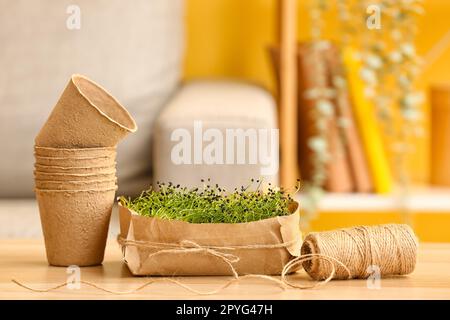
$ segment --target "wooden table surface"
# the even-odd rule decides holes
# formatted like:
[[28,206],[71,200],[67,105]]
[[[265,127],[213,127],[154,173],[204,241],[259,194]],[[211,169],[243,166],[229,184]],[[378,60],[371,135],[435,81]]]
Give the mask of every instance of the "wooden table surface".
[[[148,281],[154,279],[160,280],[133,294],[120,295],[110,294],[82,284],[80,289],[69,289],[65,287],[46,293],[32,292],[19,286],[10,280],[15,279],[35,289],[44,289],[67,282],[66,268],[47,266],[43,241],[39,240],[0,240],[0,299],[263,299],[429,299],[450,299],[450,244],[421,244],[416,269],[412,275],[381,280],[381,289],[369,289],[366,280],[353,280],[333,281],[320,288],[304,290],[296,289],[283,289],[275,284],[262,279],[243,279],[231,285],[217,294],[204,296],[192,293],[177,285],[166,281],[162,278],[133,277],[121,260],[120,249],[114,241],[108,243],[105,260],[102,266],[81,268],[81,280],[91,282],[109,290],[128,291],[136,288]],[[197,290],[208,291],[219,287],[228,281],[231,277],[179,277],[175,279]],[[291,281],[307,283],[310,281],[307,275],[302,271],[291,277]]]

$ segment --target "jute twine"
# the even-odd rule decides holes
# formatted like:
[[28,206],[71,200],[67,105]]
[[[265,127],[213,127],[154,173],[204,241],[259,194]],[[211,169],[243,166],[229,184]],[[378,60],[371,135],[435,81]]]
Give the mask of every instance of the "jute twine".
[[[173,278],[165,277],[154,278],[129,291],[119,291],[107,289],[89,281],[80,281],[80,283],[97,289],[104,292],[119,295],[136,293],[150,285],[157,282],[168,282],[173,283],[192,293],[200,295],[209,295],[216,294],[240,280],[251,278],[263,279],[279,285],[283,289],[289,288],[307,289],[314,288],[325,284],[333,279],[367,278],[373,271],[369,266],[377,266],[380,271],[380,276],[408,274],[414,270],[417,252],[418,242],[411,228],[406,225],[389,224],[369,227],[358,227],[325,232],[311,233],[306,237],[301,250],[301,255],[288,262],[284,267],[279,278],[265,275],[253,274],[239,276],[233,264],[239,261],[239,257],[229,252],[238,249],[259,249],[284,248],[292,244],[292,242],[263,245],[225,246],[202,246],[192,241],[185,240],[180,243],[164,243],[146,242],[127,240],[119,237],[117,242],[124,248],[131,246],[156,249],[148,258],[153,258],[161,254],[183,254],[194,252],[215,256],[228,265],[233,278],[216,289],[208,291],[200,291]],[[313,279],[319,281],[309,285],[303,285],[289,281],[288,275],[299,266],[303,266],[305,270]],[[38,289],[32,288],[16,280],[11,280],[16,284],[31,291],[45,293],[64,287],[67,283],[62,283],[48,289]]]
[[302,263],[307,273],[315,280],[320,280],[328,278],[331,272],[335,271],[334,279],[367,278],[376,270],[381,276],[410,274],[415,269],[418,241],[413,231],[408,225],[400,224],[389,224],[368,227],[363,226],[324,232],[310,233],[304,240],[301,251],[301,255],[318,254],[329,257],[340,262],[333,265],[322,260],[313,259]]

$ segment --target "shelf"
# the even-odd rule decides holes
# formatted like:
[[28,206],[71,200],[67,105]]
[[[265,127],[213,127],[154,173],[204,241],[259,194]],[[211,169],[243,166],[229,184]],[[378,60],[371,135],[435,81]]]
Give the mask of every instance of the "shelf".
[[[328,230],[349,227],[357,225],[369,225],[391,223],[404,223],[402,205],[401,199],[395,195],[385,196],[373,194],[357,194],[326,194],[320,203],[319,214],[311,223],[312,230]],[[414,225],[416,233],[422,241],[437,242],[450,241],[450,235],[448,230],[450,223],[450,189],[418,189],[411,192],[411,196],[405,202],[405,206],[412,214],[410,218]],[[42,234],[37,203],[34,199],[0,199],[0,225],[8,226],[0,230],[0,239],[9,238],[42,238]],[[117,211],[115,207],[112,217],[108,236],[113,240],[119,232],[119,224]],[[299,196],[300,206],[302,205],[302,196]]]
[[[436,188],[413,188],[406,197],[401,195],[400,193],[388,195],[352,193],[328,193],[322,198],[319,204],[319,211],[324,212],[359,212],[376,213],[381,211],[388,212],[403,210],[407,210],[412,212],[431,213],[450,213],[450,189]],[[297,198],[300,202],[300,206],[304,196],[301,195]]]

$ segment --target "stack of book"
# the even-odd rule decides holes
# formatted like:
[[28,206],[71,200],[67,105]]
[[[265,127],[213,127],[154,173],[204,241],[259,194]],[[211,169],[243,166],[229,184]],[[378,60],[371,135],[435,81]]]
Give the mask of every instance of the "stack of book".
[[[346,48],[341,50],[331,43],[325,42],[319,47],[309,43],[302,43],[298,45],[297,55],[298,77],[298,158],[302,181],[310,181],[314,173],[313,152],[308,143],[309,139],[317,134],[317,125],[316,100],[307,94],[311,89],[326,88],[334,94],[320,97],[333,105],[334,112],[328,117],[326,135],[329,157],[326,167],[326,180],[323,187],[330,192],[364,192],[389,193],[392,188],[392,177],[382,135],[379,129],[373,105],[364,92],[365,87],[360,77],[361,66],[352,49]],[[278,76],[279,56],[277,49],[272,49],[270,54]]]

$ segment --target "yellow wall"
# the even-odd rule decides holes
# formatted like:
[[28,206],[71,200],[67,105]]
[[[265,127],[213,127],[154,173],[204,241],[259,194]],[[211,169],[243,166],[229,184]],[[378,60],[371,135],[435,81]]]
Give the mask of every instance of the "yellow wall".
[[[187,79],[198,77],[221,76],[244,78],[264,85],[269,88],[274,88],[270,65],[265,50],[266,46],[274,43],[276,36],[276,0],[186,0],[187,48],[184,73]],[[424,4],[426,14],[419,19],[419,30],[417,40],[417,46],[420,54],[426,54],[450,29],[450,1],[444,0],[426,0]],[[450,82],[450,46],[441,57],[432,65],[426,68],[419,82],[425,84],[432,82]],[[299,39],[308,39],[309,24],[306,5],[307,1],[299,0]],[[328,36],[333,26],[327,30]]]
[[[239,78],[258,83],[273,91],[275,87],[269,59],[266,50],[267,46],[274,43],[276,38],[276,0],[186,0],[187,48],[184,73],[186,79],[192,79],[198,77],[226,77]],[[435,43],[441,39],[450,29],[450,1],[444,0],[427,0],[425,4],[426,15],[419,20],[419,31],[417,41],[418,53],[426,55]],[[450,48],[431,65],[427,65],[418,82],[419,87],[426,89],[428,84],[438,82],[450,82]],[[429,180],[429,147],[428,130],[424,137],[416,140],[417,154],[411,164],[411,175],[416,182],[425,183]],[[299,0],[299,39],[308,39],[309,24],[306,5],[307,1]],[[428,105],[424,104],[426,129],[428,129]],[[330,26],[326,33],[329,37],[335,27]]]
[[[266,48],[276,41],[276,0],[186,0],[187,50],[185,60],[184,75],[187,80],[199,77],[227,77],[244,79],[261,85],[274,92],[275,85],[271,67]],[[450,30],[450,0],[427,0],[424,4],[426,13],[419,21],[419,30],[416,43],[419,54],[426,56],[434,45]],[[429,110],[428,103],[424,103],[426,135],[415,140],[416,152],[410,164],[410,174],[416,183],[428,183],[429,177]],[[427,86],[432,83],[450,82],[450,45],[438,59],[426,67],[418,80],[418,86],[426,91]],[[445,228],[449,221],[441,225],[438,219],[426,224],[427,219],[425,215],[417,215],[416,219],[420,225],[421,235],[428,240],[450,240],[448,236],[440,237],[438,235],[447,234]],[[355,223],[360,215],[352,214],[346,217],[324,213],[313,226],[319,229],[343,225],[343,221]],[[299,40],[308,39],[309,26],[306,3],[309,1],[299,0],[298,22]],[[393,215],[385,214],[374,220],[384,219],[388,222]],[[330,36],[336,28],[332,25],[327,28],[326,35]],[[374,216],[367,216],[362,219],[369,223],[373,220]],[[327,15],[327,20],[331,22],[331,15]],[[437,227],[436,231],[428,227]]]
[[266,47],[274,42],[275,36],[275,0],[186,0],[187,48],[184,73],[187,80],[198,77],[227,77],[244,79],[261,84],[268,88],[273,89],[274,85],[269,62],[265,51]]

